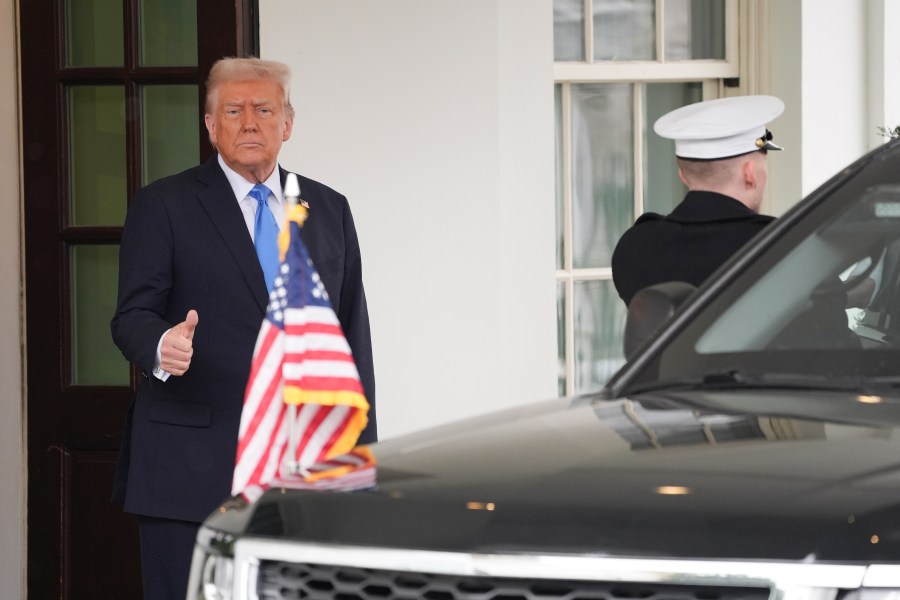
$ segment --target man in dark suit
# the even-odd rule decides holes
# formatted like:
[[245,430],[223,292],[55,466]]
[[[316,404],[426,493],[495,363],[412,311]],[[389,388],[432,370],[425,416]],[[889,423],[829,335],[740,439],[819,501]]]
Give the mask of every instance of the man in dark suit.
[[619,240],[612,256],[613,283],[627,306],[636,292],[648,286],[669,281],[682,281],[698,286],[742,246],[772,221],[773,217],[759,214],[768,175],[766,161],[767,150],[780,150],[765,125],[781,114],[785,105],[773,96],[746,96],[700,102],[676,109],[657,120],[653,128],[660,135],[674,140],[680,177],[689,190],[682,202],[667,216],[645,212]]
[[[207,84],[205,125],[218,154],[201,165],[150,184],[136,194],[128,212],[121,241],[118,301],[111,327],[114,340],[127,359],[140,369],[141,377],[125,426],[113,498],[124,504],[124,510],[138,515],[145,600],[184,598],[195,536],[200,523],[229,496],[243,399],[256,338],[265,313],[270,287],[253,242],[262,236],[254,225],[258,213],[276,226],[284,221],[283,184],[287,173],[277,163],[280,147],[290,138],[294,116],[288,95],[290,72],[284,64],[256,59],[225,59],[212,66]],[[308,205],[308,219],[300,232],[328,293],[351,348],[369,404],[369,422],[359,441],[365,443],[376,441],[375,396],[371,339],[357,234],[346,197],[324,185],[300,176],[301,197]],[[267,188],[259,200],[249,197],[256,183]]]

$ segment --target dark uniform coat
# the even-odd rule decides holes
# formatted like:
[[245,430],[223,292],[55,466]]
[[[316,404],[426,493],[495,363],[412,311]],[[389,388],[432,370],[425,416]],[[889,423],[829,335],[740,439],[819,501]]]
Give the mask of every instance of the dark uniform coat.
[[681,203],[666,217],[652,212],[643,214],[618,242],[612,257],[612,273],[614,285],[627,306],[635,293],[644,287],[668,281],[682,281],[698,286],[728,258],[775,218],[755,213],[734,198],[714,192],[693,191],[688,193]]
[[[114,342],[141,373],[135,397],[126,419],[113,496],[129,512],[147,516],[201,522],[230,494],[241,411],[254,347],[267,304],[268,294],[257,255],[233,191],[215,156],[202,165],[152,183],[137,193],[129,209],[121,240],[118,303],[111,325]],[[361,443],[374,441],[376,429],[374,376],[370,331],[357,236],[347,199],[332,189],[300,176],[301,197],[309,203],[309,217],[300,231],[331,300],[351,348],[370,407],[369,425],[360,438]],[[193,340],[193,356],[187,373],[161,381],[152,375],[158,343],[164,332],[185,319],[189,309],[197,309],[199,319]]]

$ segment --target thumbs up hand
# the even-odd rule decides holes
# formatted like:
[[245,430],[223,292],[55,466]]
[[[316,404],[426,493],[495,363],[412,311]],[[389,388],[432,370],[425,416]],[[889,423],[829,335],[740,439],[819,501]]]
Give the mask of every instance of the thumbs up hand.
[[192,342],[194,334],[198,321],[198,313],[193,309],[188,312],[184,321],[176,325],[165,334],[160,350],[160,368],[172,375],[179,376],[184,374],[189,368],[193,351]]

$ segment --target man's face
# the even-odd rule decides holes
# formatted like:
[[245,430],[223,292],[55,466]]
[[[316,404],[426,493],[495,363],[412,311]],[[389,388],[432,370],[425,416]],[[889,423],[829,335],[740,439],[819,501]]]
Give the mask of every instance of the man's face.
[[228,166],[250,181],[263,182],[274,170],[282,143],[290,138],[293,119],[286,114],[284,104],[284,93],[278,84],[270,80],[249,80],[245,81],[228,81],[221,84],[216,95],[212,113],[204,116],[211,141]]

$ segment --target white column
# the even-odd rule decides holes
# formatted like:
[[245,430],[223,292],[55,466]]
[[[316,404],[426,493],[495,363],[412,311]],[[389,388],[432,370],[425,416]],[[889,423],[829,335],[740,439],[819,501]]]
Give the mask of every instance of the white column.
[[870,92],[872,88],[867,66],[870,54],[867,38],[869,18],[866,0],[848,0],[824,4],[815,0],[799,0],[795,2],[770,2],[770,43],[772,74],[772,93],[786,101],[786,112],[775,124],[776,139],[786,147],[785,152],[770,156],[772,205],[774,214],[781,213],[867,151],[875,128],[883,123],[872,121]]
[[900,39],[895,34],[895,26],[900,15],[900,2],[885,0],[868,0],[867,7],[868,44],[867,49],[867,72],[869,97],[868,108],[868,121],[874,125],[867,137],[868,147],[873,149],[888,139],[878,133],[877,127],[881,126],[890,129],[900,126]]
[[802,181],[804,195],[808,194],[838,171],[866,152],[868,138],[877,124],[868,119],[868,89],[866,77],[866,21],[865,0],[849,0],[824,4],[819,0],[803,0],[802,25],[802,55],[803,165]]
[[802,196],[802,173],[803,157],[802,144],[803,108],[801,82],[802,78],[802,2],[767,0],[769,6],[769,25],[762,30],[768,33],[763,43],[758,46],[760,52],[770,54],[770,88],[766,91],[780,98],[785,102],[785,113],[770,125],[776,141],[785,151],[771,153],[768,161],[769,167],[768,214],[780,215]]

